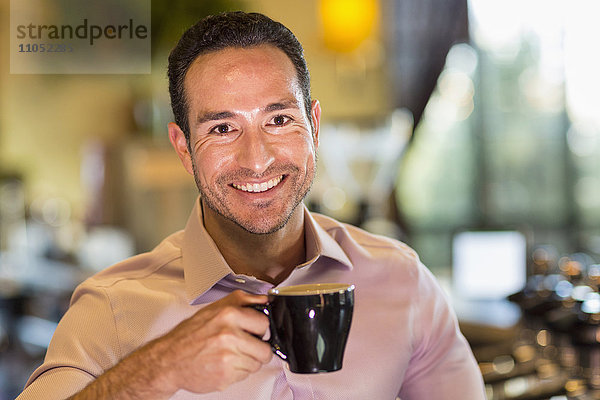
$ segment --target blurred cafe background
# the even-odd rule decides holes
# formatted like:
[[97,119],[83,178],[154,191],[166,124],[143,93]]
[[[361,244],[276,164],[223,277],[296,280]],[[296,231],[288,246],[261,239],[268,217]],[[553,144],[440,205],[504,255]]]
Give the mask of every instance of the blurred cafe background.
[[[151,0],[151,74],[13,74],[9,67],[9,1],[0,2],[0,351],[0,400],[15,398],[32,370],[39,365],[58,320],[67,308],[71,292],[84,278],[126,257],[152,248],[166,235],[183,227],[197,192],[192,179],[185,173],[167,139],[166,126],[171,119],[166,76],[167,55],[184,29],[208,13],[237,9],[262,12],[290,27],[303,44],[312,79],[313,96],[321,101],[323,114],[318,176],[306,203],[314,210],[411,244],[446,289],[480,365],[489,399],[600,399],[600,53],[597,49],[599,4],[596,0],[239,0],[183,1]],[[63,0],[50,0],[46,9],[57,15],[70,13]]]

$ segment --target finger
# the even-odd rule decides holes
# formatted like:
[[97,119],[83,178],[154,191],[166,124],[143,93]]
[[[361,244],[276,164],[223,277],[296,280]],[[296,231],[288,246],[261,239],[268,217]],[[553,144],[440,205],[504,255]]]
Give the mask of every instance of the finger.
[[262,365],[268,363],[271,359],[273,354],[270,344],[248,333],[244,332],[240,338],[236,346],[236,350],[242,355],[254,360]]
[[211,371],[213,385],[218,390],[223,390],[232,384],[247,378],[250,374],[259,370],[263,364],[252,357],[237,353],[233,347],[223,352],[219,352],[219,356],[215,359],[216,363],[207,368]]
[[263,364],[251,358],[244,358],[246,359],[237,358],[235,363],[230,366],[229,371],[227,375],[227,379],[221,386],[221,390],[222,390],[234,383],[241,381],[245,379],[251,374],[257,371],[261,368]]
[[230,327],[223,328],[221,332],[212,339],[208,347],[216,354],[220,353],[227,357],[234,358],[237,363],[238,358],[242,360],[250,358],[262,364],[269,362],[272,355],[270,344],[242,330]]
[[269,321],[267,316],[247,306],[239,306],[227,305],[219,308],[211,319],[210,324],[213,328],[218,330],[227,327],[250,333],[250,334],[262,337],[266,332],[269,326]]
[[245,331],[255,336],[262,337],[264,336],[269,328],[269,319],[265,313],[259,310],[245,306],[240,311],[241,318],[239,321],[240,327]]
[[265,314],[249,307],[256,304],[265,304],[267,300],[267,296],[261,295],[256,295],[237,290],[224,298],[229,305],[233,305],[234,307],[225,306],[220,310],[221,316],[225,324],[230,325],[237,326],[253,335],[261,337],[265,335],[269,325],[269,321]]
[[229,295],[225,297],[235,305],[244,306],[256,304],[265,304],[269,298],[265,295],[259,295],[253,294],[239,290],[235,290]]
[[253,373],[257,371],[261,368],[264,363],[254,358],[250,357],[244,358],[239,358],[239,363],[235,367],[238,371],[242,371],[244,373],[249,374]]

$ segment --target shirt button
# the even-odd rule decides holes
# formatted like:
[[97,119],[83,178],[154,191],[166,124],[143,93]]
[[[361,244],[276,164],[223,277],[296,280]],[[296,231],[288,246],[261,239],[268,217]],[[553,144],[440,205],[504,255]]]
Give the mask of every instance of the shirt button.
[[235,278],[235,280],[237,283],[244,284],[246,283],[246,280],[241,278]]

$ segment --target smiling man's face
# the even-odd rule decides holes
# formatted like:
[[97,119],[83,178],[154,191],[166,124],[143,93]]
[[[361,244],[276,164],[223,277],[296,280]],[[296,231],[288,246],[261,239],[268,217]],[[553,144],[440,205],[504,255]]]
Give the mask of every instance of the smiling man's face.
[[311,110],[314,132],[303,106],[303,99],[294,66],[285,53],[273,46],[263,45],[250,48],[229,48],[199,56],[191,65],[186,75],[185,86],[190,125],[191,168],[204,203],[211,212],[216,212],[251,233],[260,234],[272,233],[282,228],[294,212],[303,212],[298,206],[310,189],[315,173],[315,154],[318,141],[320,105],[314,100]]

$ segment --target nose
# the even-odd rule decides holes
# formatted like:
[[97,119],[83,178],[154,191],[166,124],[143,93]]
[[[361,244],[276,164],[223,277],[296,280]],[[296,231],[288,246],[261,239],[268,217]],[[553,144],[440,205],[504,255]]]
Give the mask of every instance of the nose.
[[247,129],[243,132],[239,146],[237,158],[240,167],[252,170],[255,174],[262,174],[275,160],[273,149],[273,144],[269,142],[268,134],[259,128],[250,128],[252,129]]

